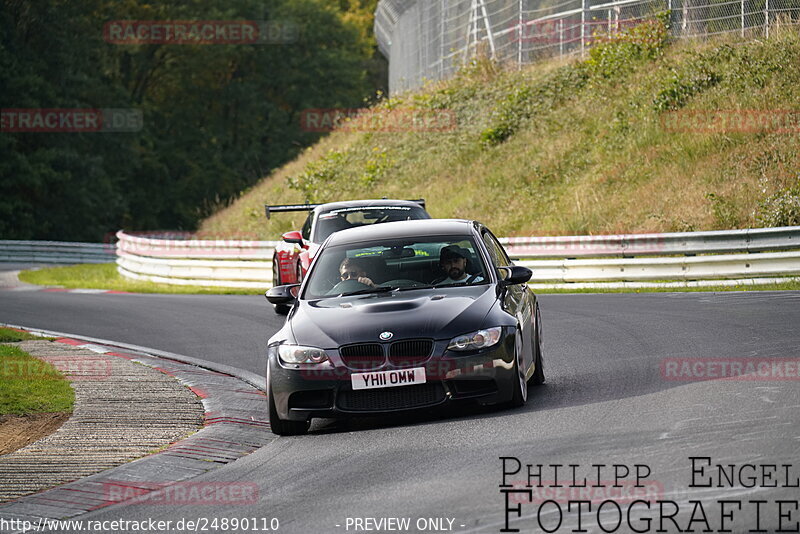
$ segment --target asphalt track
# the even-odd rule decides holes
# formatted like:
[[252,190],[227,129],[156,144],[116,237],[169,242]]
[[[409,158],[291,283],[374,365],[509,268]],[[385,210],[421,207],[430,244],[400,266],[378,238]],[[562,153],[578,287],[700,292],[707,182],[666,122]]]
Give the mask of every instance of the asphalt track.
[[[448,413],[346,423],[317,421],[308,436],[277,439],[254,453],[198,479],[258,484],[258,504],[234,506],[154,504],[121,505],[89,513],[84,519],[113,520],[191,520],[206,518],[278,518],[281,532],[366,532],[353,527],[353,518],[411,518],[409,532],[445,532],[416,525],[418,518],[450,518],[452,532],[499,532],[505,520],[501,457],[518,457],[522,464],[564,465],[557,477],[568,485],[568,463],[577,465],[578,479],[596,477],[596,464],[605,464],[595,498],[614,497],[612,464],[646,464],[652,473],[642,484],[659,500],[675,500],[680,507],[678,525],[635,522],[630,527],[624,517],[631,499],[621,501],[624,522],[615,530],[616,513],[608,506],[600,516],[608,532],[679,532],[686,529],[692,499],[701,501],[712,532],[722,532],[719,500],[730,499],[743,503],[727,526],[730,532],[745,532],[757,522],[751,500],[761,500],[759,525],[766,533],[796,526],[800,516],[796,503],[800,490],[777,481],[793,482],[800,472],[800,383],[797,379],[681,381],[665,379],[661,366],[666,358],[800,358],[800,292],[756,293],[541,295],[547,384],[532,391],[526,408],[515,410],[462,408]],[[259,373],[263,372],[263,344],[281,323],[261,296],[92,295],[30,291],[0,291],[0,321],[126,342],[210,360]],[[791,464],[788,477],[759,480],[754,488],[730,487],[691,488],[691,456],[710,457],[712,463],[743,465]],[[554,504],[541,508],[541,522],[552,532],[576,532],[576,514],[568,514],[565,494],[547,493],[561,503],[565,516],[559,529]],[[524,504],[509,526],[539,533],[538,504]],[[598,533],[596,504],[581,517],[584,530]],[[553,481],[553,468],[544,468],[542,481]],[[506,481],[526,481],[524,470]],[[622,481],[622,493],[631,491],[630,482]],[[704,531],[705,524],[693,523],[694,532]],[[791,502],[777,509],[782,498]]]

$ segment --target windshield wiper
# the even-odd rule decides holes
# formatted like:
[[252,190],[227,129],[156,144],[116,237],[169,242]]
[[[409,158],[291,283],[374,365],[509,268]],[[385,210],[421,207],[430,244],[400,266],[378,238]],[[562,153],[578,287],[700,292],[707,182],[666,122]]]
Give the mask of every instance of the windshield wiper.
[[339,296],[348,296],[365,294],[389,292],[394,290],[398,288],[390,286],[379,286],[375,287],[371,287],[356,291],[353,292],[343,293]]
[[440,284],[435,286],[435,287],[440,288],[445,288],[472,285],[465,281],[463,282],[458,282],[446,284]]
[[414,286],[400,287],[395,289],[398,291],[404,291],[420,289],[430,289],[435,287],[437,286],[427,285],[419,285],[418,286]]

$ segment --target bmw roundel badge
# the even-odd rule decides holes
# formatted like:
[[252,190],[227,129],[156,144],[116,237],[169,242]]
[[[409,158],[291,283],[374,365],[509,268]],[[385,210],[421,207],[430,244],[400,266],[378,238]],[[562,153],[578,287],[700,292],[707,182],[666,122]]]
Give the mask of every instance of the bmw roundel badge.
[[386,341],[390,340],[393,336],[393,333],[388,331],[384,331],[379,336],[381,340]]

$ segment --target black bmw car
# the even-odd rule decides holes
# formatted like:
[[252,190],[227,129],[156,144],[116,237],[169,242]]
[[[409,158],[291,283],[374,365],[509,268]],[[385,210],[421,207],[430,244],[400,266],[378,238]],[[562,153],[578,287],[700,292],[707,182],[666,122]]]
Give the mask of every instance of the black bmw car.
[[433,407],[452,401],[472,399],[482,404],[506,403],[518,407],[526,402],[528,385],[544,383],[540,314],[536,297],[526,284],[532,275],[530,269],[513,265],[497,238],[481,223],[461,220],[423,220],[389,223],[341,231],[331,235],[322,246],[303,283],[275,287],[266,292],[270,303],[291,305],[285,325],[268,342],[267,382],[271,429],[279,436],[307,432],[312,417],[342,417],[388,413]]

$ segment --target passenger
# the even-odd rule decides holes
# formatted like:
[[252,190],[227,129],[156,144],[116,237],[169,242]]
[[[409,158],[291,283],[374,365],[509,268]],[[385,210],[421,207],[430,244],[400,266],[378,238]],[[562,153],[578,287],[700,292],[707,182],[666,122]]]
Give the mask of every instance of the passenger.
[[441,249],[439,264],[441,268],[447,275],[445,278],[434,281],[433,284],[438,285],[479,282],[483,281],[483,277],[479,275],[474,275],[470,276],[468,273],[469,259],[469,252],[457,245],[449,245]]
[[339,270],[341,281],[350,280],[355,280],[370,287],[375,287],[376,285],[367,275],[367,273],[363,263],[356,258],[345,258],[340,265]]

